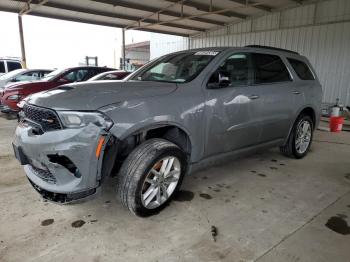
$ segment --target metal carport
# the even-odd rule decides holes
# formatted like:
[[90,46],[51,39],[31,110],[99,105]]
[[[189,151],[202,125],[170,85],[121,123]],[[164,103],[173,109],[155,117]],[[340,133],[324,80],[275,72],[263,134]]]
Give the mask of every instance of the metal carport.
[[[145,1],[131,0],[76,0],[72,1],[68,0],[2,0],[0,3],[0,11],[4,11],[18,13],[23,64],[26,64],[24,41],[23,36],[22,21],[21,17],[26,14],[43,17],[121,28],[123,29],[123,48],[125,45],[125,30],[137,30],[175,35],[187,37],[203,32],[226,26],[226,25],[241,21],[253,16],[271,12],[293,5],[301,4],[307,1],[297,0],[182,0],[149,0]],[[124,58],[126,52],[122,52]]]

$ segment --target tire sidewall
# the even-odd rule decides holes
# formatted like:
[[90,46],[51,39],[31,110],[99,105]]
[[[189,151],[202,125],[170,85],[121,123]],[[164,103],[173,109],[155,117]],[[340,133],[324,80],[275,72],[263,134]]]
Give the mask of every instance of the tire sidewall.
[[[187,171],[188,166],[186,157],[182,150],[175,145],[173,146],[164,148],[160,150],[155,150],[154,155],[150,161],[146,161],[143,165],[142,169],[143,169],[142,173],[133,178],[138,180],[136,188],[130,193],[133,194],[133,201],[134,211],[140,216],[149,216],[157,213],[167,206],[179,189],[183,181],[184,175]],[[152,209],[148,209],[143,205],[141,200],[142,194],[142,188],[145,180],[149,172],[154,165],[155,164],[162,159],[170,156],[174,156],[179,160],[181,167],[180,177],[178,183],[171,196],[160,206],[156,208]]]
[[[297,120],[295,123],[294,128],[293,126],[292,138],[290,141],[292,148],[294,156],[298,159],[300,159],[307,155],[307,154],[309,151],[312,143],[313,137],[314,125],[312,120],[310,116],[306,115],[301,115]],[[300,153],[297,151],[295,143],[297,132],[298,127],[302,121],[308,121],[311,127],[311,135],[310,142],[305,152],[304,153]]]

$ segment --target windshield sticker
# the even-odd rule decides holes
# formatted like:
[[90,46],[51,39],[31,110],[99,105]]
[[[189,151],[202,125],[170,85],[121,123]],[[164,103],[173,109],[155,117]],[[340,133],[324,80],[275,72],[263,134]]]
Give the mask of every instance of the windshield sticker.
[[195,55],[206,55],[211,56],[215,56],[220,52],[214,51],[199,51],[194,54]]

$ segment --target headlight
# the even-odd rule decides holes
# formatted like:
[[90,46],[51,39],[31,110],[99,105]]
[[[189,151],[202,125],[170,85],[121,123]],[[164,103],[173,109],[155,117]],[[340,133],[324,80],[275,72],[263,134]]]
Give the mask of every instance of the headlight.
[[86,112],[66,111],[57,111],[58,114],[64,127],[69,128],[78,128],[86,126],[90,124],[90,123],[103,128],[103,129],[108,130],[112,127],[113,123],[113,121],[105,115],[101,113],[97,112]]
[[21,96],[19,95],[12,95],[7,98],[8,100],[19,101],[21,100]]

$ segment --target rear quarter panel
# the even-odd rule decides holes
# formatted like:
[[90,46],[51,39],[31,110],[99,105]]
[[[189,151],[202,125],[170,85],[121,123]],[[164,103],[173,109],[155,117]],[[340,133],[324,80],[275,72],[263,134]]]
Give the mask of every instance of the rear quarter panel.
[[295,86],[295,90],[299,91],[302,95],[296,97],[294,104],[294,119],[291,125],[290,130],[291,130],[295,121],[299,115],[302,110],[309,107],[313,109],[315,113],[315,129],[318,126],[321,114],[321,109],[323,93],[321,85],[313,67],[307,58],[303,56],[297,55],[286,55],[285,58],[291,58],[296,59],[302,61],[307,64],[309,68],[314,76],[315,80],[304,80],[300,79],[298,75],[295,72],[292,66],[288,62],[286,63],[294,79],[293,84]]

